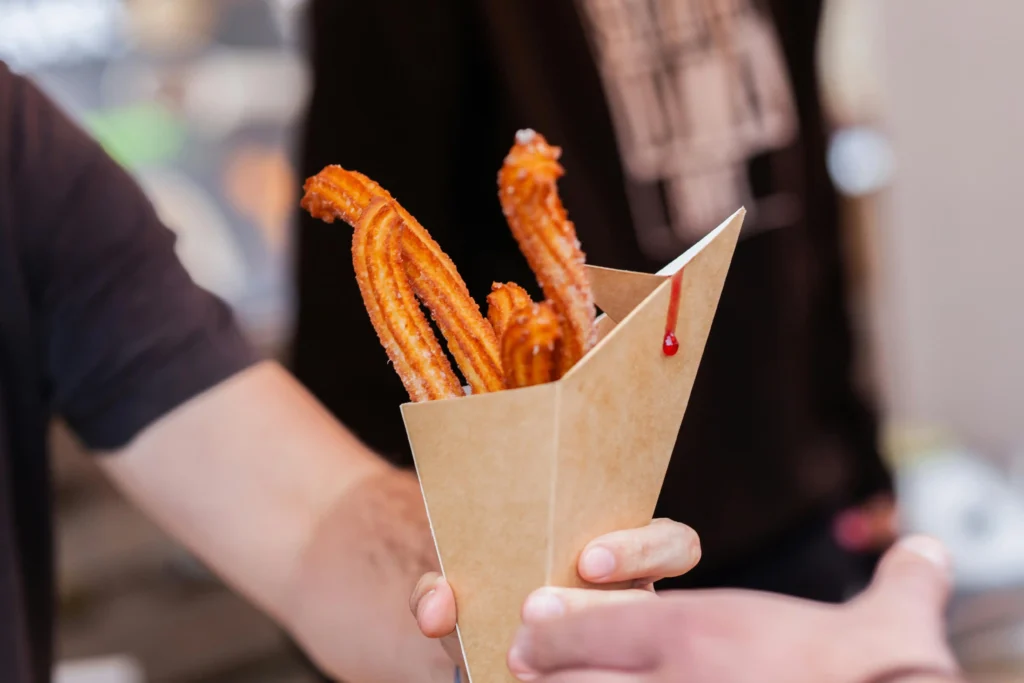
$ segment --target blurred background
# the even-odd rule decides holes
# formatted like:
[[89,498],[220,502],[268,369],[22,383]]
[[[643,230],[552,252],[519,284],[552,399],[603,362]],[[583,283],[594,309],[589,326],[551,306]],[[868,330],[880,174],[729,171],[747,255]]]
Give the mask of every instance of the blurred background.
[[[229,301],[263,354],[279,356],[287,340],[290,319],[289,230],[301,187],[291,156],[296,124],[306,100],[308,75],[301,44],[303,2],[287,0],[0,0],[0,58],[33,77],[139,179],[167,224],[179,234],[179,254],[197,282]],[[157,529],[122,501],[58,425],[56,433],[61,589],[60,658],[74,663],[58,671],[61,683],[253,682],[298,683],[314,680],[270,622],[212,579]]]
[[[896,472],[900,528],[937,534],[951,546],[958,567],[957,592],[950,614],[951,633],[960,656],[977,681],[1024,681],[1024,437],[1017,392],[1024,388],[1024,308],[1018,303],[1024,294],[1024,233],[1016,221],[1017,168],[1024,149],[1024,93],[1013,86],[1023,53],[1024,5],[1015,0],[968,3],[951,0],[827,0],[819,57],[820,75],[833,128],[828,169],[841,192],[863,385],[884,405],[886,456]],[[232,303],[252,338],[268,356],[282,356],[291,332],[290,238],[301,181],[295,170],[294,149],[310,83],[303,48],[303,0],[0,0],[0,59],[33,76],[138,177],[168,224],[180,233],[179,253],[197,281]],[[211,577],[113,492],[57,425],[55,443],[60,514],[60,683],[300,683],[316,680],[275,627]]]

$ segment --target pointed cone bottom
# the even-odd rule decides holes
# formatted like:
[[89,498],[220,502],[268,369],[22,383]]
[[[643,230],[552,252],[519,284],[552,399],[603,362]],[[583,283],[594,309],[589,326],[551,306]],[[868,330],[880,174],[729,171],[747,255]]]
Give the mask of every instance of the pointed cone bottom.
[[[402,409],[442,568],[456,595],[460,637],[471,680],[476,683],[515,681],[506,666],[506,654],[520,621],[520,609],[527,595],[540,586],[582,586],[575,567],[584,545],[604,533],[646,525],[652,517],[739,234],[745,211],[740,210],[658,275],[588,268],[597,304],[605,313],[599,321],[600,343],[558,383],[449,400],[404,405]],[[662,352],[674,289],[678,289],[675,333],[680,349],[671,357]],[[681,268],[682,278],[670,277]]]

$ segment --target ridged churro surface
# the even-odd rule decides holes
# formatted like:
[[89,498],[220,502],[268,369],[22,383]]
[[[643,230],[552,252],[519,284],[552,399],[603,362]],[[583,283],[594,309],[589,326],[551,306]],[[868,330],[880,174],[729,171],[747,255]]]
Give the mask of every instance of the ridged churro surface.
[[302,206],[314,216],[328,222],[340,219],[354,226],[358,225],[374,201],[382,201],[391,207],[401,228],[398,233],[401,262],[414,294],[427,307],[447,342],[448,348],[473,392],[484,393],[502,390],[505,386],[498,340],[491,326],[484,318],[452,261],[420,223],[413,217],[384,189],[364,175],[335,166],[329,166],[306,182]]
[[520,309],[513,317],[502,338],[502,350],[503,364],[509,388],[517,388],[542,384],[553,381],[558,378],[558,367],[559,347],[562,335],[562,327],[560,319],[552,304],[545,302]]
[[573,225],[569,219],[557,192],[557,180],[565,173],[558,161],[561,149],[550,145],[540,134],[528,130],[519,132],[499,174],[499,198],[509,225],[523,253],[537,277],[547,299],[552,302],[562,321],[563,337],[561,341],[560,374],[565,374],[596,342],[594,326],[596,311],[591,290],[584,268],[585,259]]

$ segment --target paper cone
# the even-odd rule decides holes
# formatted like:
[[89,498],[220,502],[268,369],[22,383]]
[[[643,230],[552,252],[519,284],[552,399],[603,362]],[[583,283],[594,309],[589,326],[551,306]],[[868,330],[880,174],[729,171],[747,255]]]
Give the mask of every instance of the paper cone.
[[[583,546],[603,533],[646,525],[652,517],[743,220],[742,209],[657,275],[588,267],[597,305],[605,312],[599,321],[599,344],[560,381],[539,386],[449,400],[407,404],[402,409],[442,568],[456,595],[460,638],[471,682],[480,683],[515,681],[506,666],[506,654],[520,621],[520,608],[530,592],[544,585],[581,586],[576,563]],[[683,268],[676,328],[680,351],[671,358],[662,352],[674,274]]]

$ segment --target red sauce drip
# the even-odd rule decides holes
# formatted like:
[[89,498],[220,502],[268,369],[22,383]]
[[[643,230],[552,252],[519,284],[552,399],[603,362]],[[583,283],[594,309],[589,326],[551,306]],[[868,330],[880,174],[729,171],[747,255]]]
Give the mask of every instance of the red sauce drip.
[[675,333],[677,322],[681,293],[681,289],[684,269],[680,269],[677,273],[672,276],[672,281],[670,299],[666,324],[665,335],[663,341],[663,354],[670,357],[676,355],[679,349],[679,343]]
[[679,349],[679,344],[674,332],[672,331],[668,331],[665,336],[663,343],[663,353],[667,356],[675,356]]

